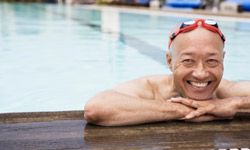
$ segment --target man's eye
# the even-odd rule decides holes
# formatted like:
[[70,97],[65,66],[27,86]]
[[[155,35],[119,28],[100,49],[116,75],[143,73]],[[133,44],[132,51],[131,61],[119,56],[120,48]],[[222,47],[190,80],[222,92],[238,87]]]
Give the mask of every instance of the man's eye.
[[209,59],[208,61],[207,59],[207,64],[212,67],[214,67],[218,65],[219,63],[219,61],[215,59]]
[[194,64],[194,60],[190,59],[186,59],[182,60],[182,63],[185,65],[190,65]]

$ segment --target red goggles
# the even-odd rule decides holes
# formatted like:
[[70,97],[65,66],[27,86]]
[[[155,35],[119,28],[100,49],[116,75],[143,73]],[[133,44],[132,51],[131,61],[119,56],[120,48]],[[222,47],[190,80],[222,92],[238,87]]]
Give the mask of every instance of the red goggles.
[[216,33],[220,36],[224,44],[225,40],[225,36],[224,36],[219,28],[219,27],[216,21],[212,20],[198,19],[194,19],[196,20],[191,20],[183,22],[177,30],[170,35],[169,43],[168,48],[170,48],[170,46],[173,40],[181,33],[187,32],[195,29],[199,26],[200,26],[206,29]]

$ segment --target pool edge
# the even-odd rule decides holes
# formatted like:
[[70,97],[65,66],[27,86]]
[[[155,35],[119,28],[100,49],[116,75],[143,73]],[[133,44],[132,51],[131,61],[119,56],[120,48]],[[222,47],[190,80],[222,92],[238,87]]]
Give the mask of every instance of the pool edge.
[[63,111],[45,112],[30,112],[12,113],[0,113],[0,124],[18,123],[22,123],[39,122],[45,122],[59,120],[83,120],[84,111],[74,110],[76,111]]

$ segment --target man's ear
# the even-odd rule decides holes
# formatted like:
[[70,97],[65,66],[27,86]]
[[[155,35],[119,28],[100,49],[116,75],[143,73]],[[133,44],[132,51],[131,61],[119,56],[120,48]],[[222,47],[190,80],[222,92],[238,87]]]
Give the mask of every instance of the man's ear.
[[167,52],[166,55],[166,60],[169,68],[172,72],[173,67],[172,66],[172,56],[170,52]]
[[222,61],[224,64],[224,60],[226,52],[224,50],[223,52],[223,55],[222,58],[223,56]]

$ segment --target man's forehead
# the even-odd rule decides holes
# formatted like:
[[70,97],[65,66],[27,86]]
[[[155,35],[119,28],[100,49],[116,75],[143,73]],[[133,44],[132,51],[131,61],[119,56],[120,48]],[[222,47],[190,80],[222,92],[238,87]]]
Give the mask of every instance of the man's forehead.
[[[183,56],[194,56],[198,54],[198,51],[196,50],[191,51],[185,50],[182,51],[178,53],[180,54],[178,55]],[[212,50],[214,51],[206,51],[204,54],[209,57],[213,56],[217,56],[220,55],[220,51],[216,50]]]

